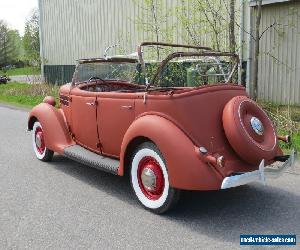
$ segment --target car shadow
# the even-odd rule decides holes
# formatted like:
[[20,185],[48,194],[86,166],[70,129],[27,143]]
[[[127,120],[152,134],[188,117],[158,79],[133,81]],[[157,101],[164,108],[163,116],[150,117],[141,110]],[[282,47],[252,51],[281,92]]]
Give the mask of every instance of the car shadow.
[[[277,233],[288,234],[300,234],[300,195],[272,186],[265,186],[258,184],[252,184],[226,190],[199,192],[183,191],[182,196],[176,208],[163,216],[164,219],[167,219],[200,234],[204,234],[217,239],[235,243],[241,234],[273,234]],[[90,168],[70,160],[62,156],[56,155],[51,164],[55,168],[96,188],[101,190],[122,200],[134,207],[140,207],[132,192],[128,178],[123,178]]]
[[129,203],[134,206],[139,206],[133,193],[129,182],[127,178],[123,178],[109,173],[92,168],[71,160],[61,155],[54,155],[52,162],[49,165],[60,171],[77,179],[84,182],[93,187],[105,192],[110,195],[113,195],[120,199]]
[[171,211],[167,216],[181,224],[187,225],[200,233],[205,233],[211,237],[222,238],[226,241],[235,242],[239,239],[240,234],[300,234],[300,196],[282,189],[277,188],[270,186],[265,186],[258,184],[252,184],[231,189],[218,191],[200,192],[184,192],[176,210]]

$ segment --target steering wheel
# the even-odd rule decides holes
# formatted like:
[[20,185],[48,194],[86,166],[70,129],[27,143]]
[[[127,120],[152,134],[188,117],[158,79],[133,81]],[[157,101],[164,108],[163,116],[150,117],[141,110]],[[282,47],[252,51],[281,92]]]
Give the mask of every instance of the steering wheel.
[[89,82],[93,80],[101,80],[104,84],[105,82],[105,81],[99,77],[94,76],[92,77],[87,81]]

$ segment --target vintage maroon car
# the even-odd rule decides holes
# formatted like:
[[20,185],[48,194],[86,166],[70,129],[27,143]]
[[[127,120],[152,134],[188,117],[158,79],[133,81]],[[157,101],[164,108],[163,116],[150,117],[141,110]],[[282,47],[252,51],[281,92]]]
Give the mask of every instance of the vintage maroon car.
[[[28,129],[32,131],[32,142],[36,157],[43,161],[51,161],[54,151],[83,164],[121,176],[128,173],[135,195],[144,207],[156,213],[163,213],[175,205],[179,198],[180,190],[214,190],[230,188],[256,181],[265,183],[265,179],[270,176],[276,177],[287,168],[293,165],[296,153],[292,151],[290,155],[284,155],[278,144],[278,140],[289,142],[289,136],[277,136],[273,126],[266,114],[256,103],[249,98],[243,86],[232,83],[237,58],[234,54],[217,52],[205,47],[178,45],[169,45],[177,50],[171,53],[159,64],[155,62],[149,63],[144,60],[143,48],[154,46],[157,50],[168,45],[163,43],[143,43],[139,48],[137,53],[129,56],[119,56],[79,60],[72,82],[61,87],[59,93],[60,107],[56,108],[54,97],[46,97],[43,102],[32,109],[29,116]],[[222,56],[232,58],[229,60],[220,60]],[[153,73],[151,82],[147,72]],[[275,162],[284,162],[275,166],[271,165]]]

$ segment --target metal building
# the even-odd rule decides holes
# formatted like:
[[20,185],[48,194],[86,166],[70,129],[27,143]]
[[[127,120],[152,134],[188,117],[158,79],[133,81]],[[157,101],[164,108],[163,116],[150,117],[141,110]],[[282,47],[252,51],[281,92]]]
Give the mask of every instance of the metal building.
[[[40,20],[40,32],[42,67],[42,73],[47,82],[54,82],[61,83],[70,81],[74,70],[74,66],[77,59],[84,58],[99,57],[103,56],[105,48],[111,45],[117,44],[124,49],[126,53],[132,53],[142,41],[153,40],[153,35],[146,29],[140,29],[137,20],[142,20],[146,23],[153,18],[150,14],[145,15],[145,7],[142,0],[39,0]],[[159,24],[161,30],[169,31],[171,26],[173,27],[172,42],[179,43],[186,43],[182,39],[184,31],[175,16],[171,12],[175,10],[177,6],[182,6],[182,0],[163,0],[160,10],[162,14],[166,16],[166,20]],[[210,46],[211,43],[208,35],[204,35],[201,39],[202,46]],[[188,14],[192,18],[190,11],[191,7],[188,0],[186,6]],[[226,44],[228,39],[220,39]],[[167,41],[163,37],[161,41]],[[216,0],[221,2],[224,0]]]
[[[263,34],[260,40],[260,45],[258,93],[259,97],[266,101],[271,101],[280,104],[300,104],[300,1],[286,0],[263,0],[261,25],[260,29]],[[245,14],[246,24],[246,29],[250,31],[254,29],[256,7],[257,1],[250,0],[245,9],[248,13]],[[251,61],[253,57],[254,39],[249,39],[249,35],[244,34],[250,45],[245,46],[247,51],[243,55],[248,57],[248,66],[251,66]],[[251,67],[247,71],[248,82],[251,82]]]
[[[87,58],[103,56],[105,47],[114,44],[119,40],[120,30],[128,31],[124,35],[130,34],[132,38],[138,39],[133,24],[128,17],[131,15],[137,15],[137,11],[130,1],[108,0],[39,0],[40,20],[40,37],[41,45],[42,73],[47,81],[60,83],[70,81],[73,73],[76,61],[81,58]],[[125,37],[123,46],[129,49],[134,47],[136,40],[126,39]]]
[[[60,83],[67,82],[71,80],[75,65],[77,59],[103,56],[106,47],[117,43],[128,53],[135,51],[137,45],[141,42],[149,39],[149,32],[145,30],[139,30],[135,20],[142,19],[146,22],[153,17],[143,14],[142,0],[39,0],[40,20],[40,32],[42,67],[42,73],[47,81]],[[275,22],[277,26],[269,29],[265,32],[260,41],[261,47],[259,70],[259,98],[279,103],[294,104],[300,104],[300,47],[300,1],[286,0],[263,0],[261,31],[265,29]],[[242,61],[248,65],[247,76],[247,82],[251,82],[251,62],[253,58],[253,42],[248,33],[253,31],[254,25],[256,0],[237,0],[237,6],[240,28],[239,39],[241,47],[240,54]],[[182,36],[184,32],[175,17],[169,10],[182,4],[182,0],[163,0],[164,4],[162,11],[168,16],[167,22],[161,23],[162,29],[168,30],[171,26],[175,27],[173,42],[182,43]],[[210,46],[211,42],[209,36],[203,36],[203,45]],[[221,39],[226,43],[227,39]]]
[[[123,0],[39,0],[40,20],[40,37],[41,45],[42,73],[47,81],[60,83],[70,81],[75,66],[76,60],[83,58],[102,57],[106,47],[117,44],[121,47],[128,53],[135,51],[138,44],[147,39],[149,33],[145,30],[138,30],[136,20],[142,18],[147,22],[150,17],[144,16],[140,4],[143,1]],[[179,4],[180,0],[166,0],[162,11],[166,12],[175,5]],[[171,14],[167,20],[176,23]],[[167,21],[163,24],[167,30]],[[180,36],[175,37],[177,43]]]

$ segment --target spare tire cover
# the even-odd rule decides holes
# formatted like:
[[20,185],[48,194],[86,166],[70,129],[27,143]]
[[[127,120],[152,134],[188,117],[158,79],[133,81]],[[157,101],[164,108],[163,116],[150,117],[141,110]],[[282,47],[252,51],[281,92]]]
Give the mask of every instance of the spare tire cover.
[[251,164],[259,164],[262,159],[269,161],[275,157],[277,150],[277,137],[272,123],[265,112],[253,101],[245,96],[236,96],[229,101],[224,107],[222,119],[223,121],[223,125],[227,139],[234,150],[242,159]]

